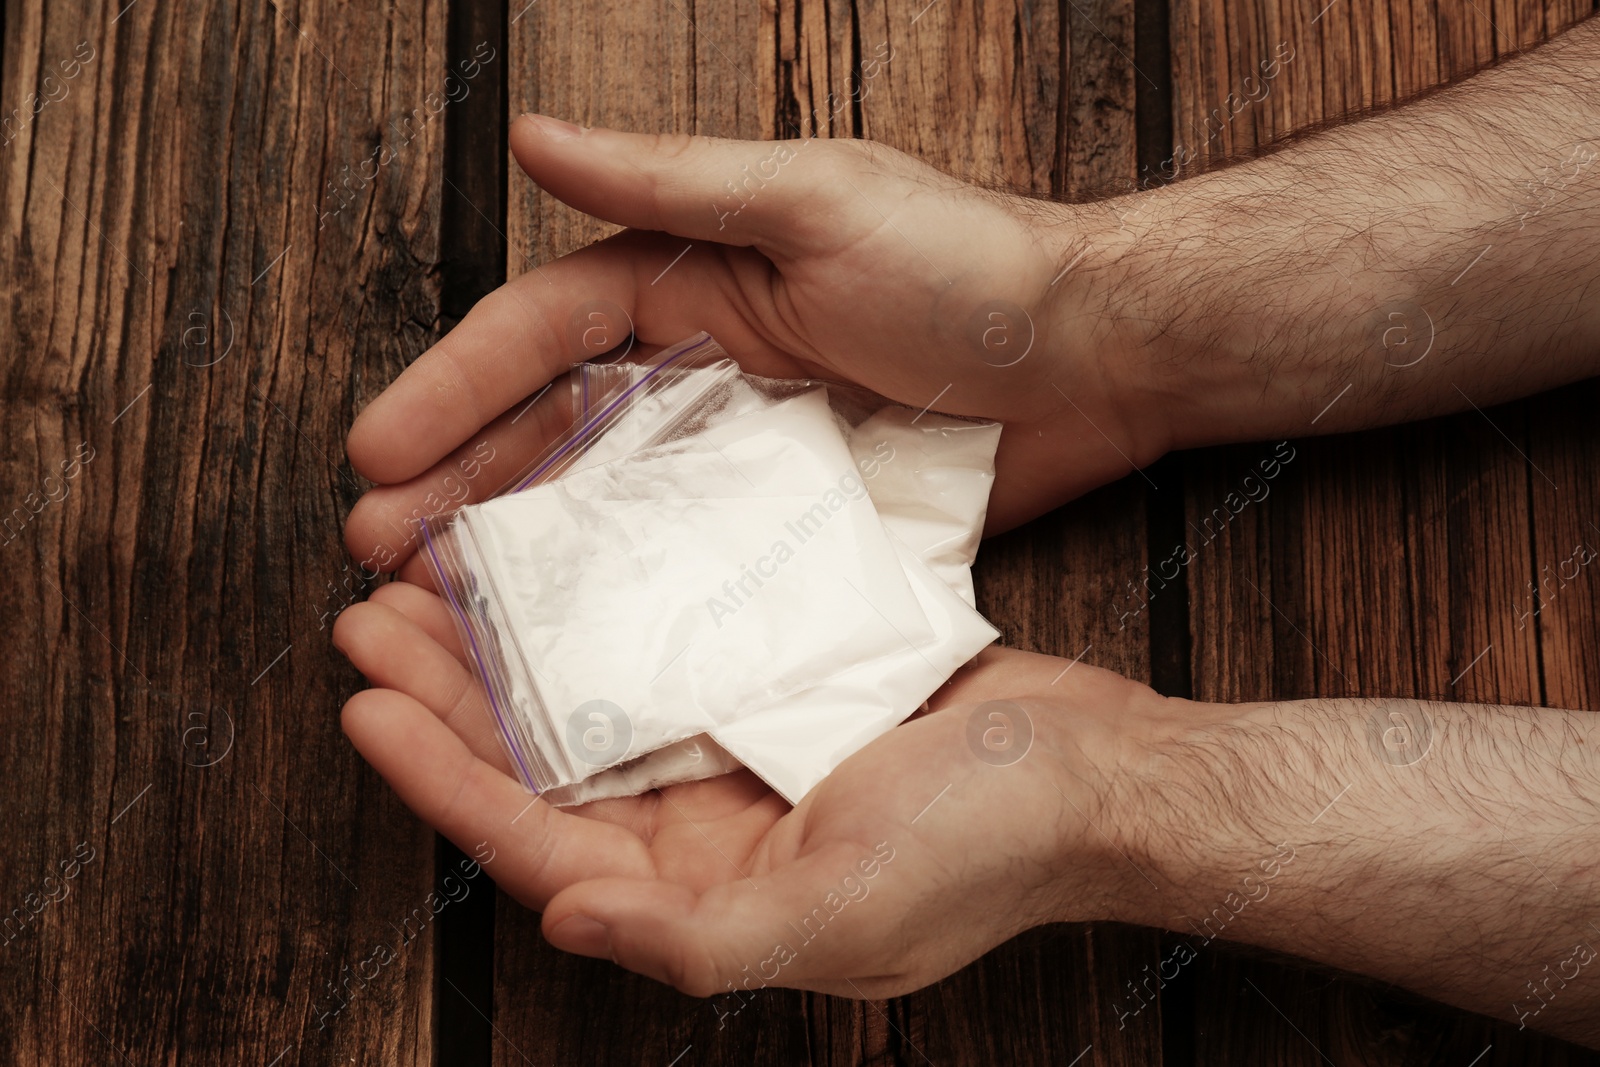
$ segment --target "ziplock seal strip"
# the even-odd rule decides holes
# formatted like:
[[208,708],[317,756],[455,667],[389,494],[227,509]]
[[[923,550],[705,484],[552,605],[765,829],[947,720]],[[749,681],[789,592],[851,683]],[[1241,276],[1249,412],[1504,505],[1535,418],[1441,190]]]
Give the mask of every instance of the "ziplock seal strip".
[[585,443],[592,430],[608,417],[637,391],[646,385],[661,373],[706,344],[713,343],[713,338],[707,333],[701,339],[662,360],[625,389],[607,405],[575,431],[567,442],[558,448],[510,491],[520,492],[531,485],[560,460],[566,457],[574,445]]
[[[444,582],[450,603],[463,631],[467,634],[473,657],[481,678],[487,679],[492,677],[480,651],[472,623],[457,597],[455,583],[448,580]],[[486,685],[485,691],[502,737],[509,741],[515,736],[502,712],[492,686]],[[536,796],[541,792],[521,753],[519,744],[507,744],[516,760],[523,781]],[[421,523],[424,537],[424,546],[436,571],[442,576],[447,574],[435,548],[426,520]]]
[[[431,534],[429,518],[421,519],[425,549],[434,570],[442,578],[453,614],[466,635],[480,679],[485,680],[485,691],[500,734],[516,763],[523,783],[535,796],[542,792],[523,755],[518,733],[502,708],[494,686],[486,681],[496,677],[479,646],[474,624],[458,597],[455,582],[451,581]],[[510,491],[519,492],[527,488],[590,437],[592,431],[638,391],[659,375],[705,345],[714,343],[714,338],[707,333],[701,339],[662,359],[571,434],[569,438]]]

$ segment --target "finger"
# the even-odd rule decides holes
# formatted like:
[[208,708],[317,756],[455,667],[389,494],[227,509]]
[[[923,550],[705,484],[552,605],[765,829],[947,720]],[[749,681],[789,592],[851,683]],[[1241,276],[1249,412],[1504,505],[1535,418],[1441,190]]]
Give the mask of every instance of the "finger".
[[630,227],[668,232],[685,238],[756,247],[785,259],[838,246],[870,214],[877,219],[863,185],[876,189],[885,178],[898,183],[911,173],[926,171],[926,180],[937,180],[937,172],[887,147],[822,139],[747,141],[675,134],[640,134],[602,128],[585,129],[551,117],[525,114],[511,126],[510,145],[521,166],[543,189],[581,211]]
[[469,671],[471,666],[461,645],[459,632],[448,608],[436,593],[406,581],[392,581],[378,587],[369,596],[369,602],[382,604],[399,612],[420,627],[431,638],[453,655]]
[[435,595],[441,594],[432,572],[422,554],[416,553],[409,557],[397,572],[397,577],[403,582],[415,585]]
[[[857,855],[844,843],[821,849],[764,878],[734,880],[697,892],[685,885],[633,879],[611,878],[576,884],[551,900],[543,915],[542,930],[550,943],[567,952],[607,959],[695,996],[708,996],[737,988],[753,977],[752,989],[767,984],[803,987],[817,975],[848,976],[861,964],[872,938],[831,931],[824,941],[806,944],[792,922],[804,922],[839,885]],[[826,910],[812,921],[813,938],[832,917]],[[778,946],[788,946],[790,959],[784,960]],[[851,924],[858,931],[865,929],[858,921]]]
[[[453,619],[439,596],[405,582],[392,582],[376,589],[367,603],[398,613],[445,649],[454,648],[457,667],[453,670],[433,650],[423,651],[415,636],[381,613],[355,604],[343,614],[349,620],[335,626],[335,643],[376,687],[402,692],[428,707],[466,741],[473,753],[509,776],[513,773],[488,709],[483,705],[481,684],[461,650]],[[670,787],[667,796],[653,790],[643,796],[617,797],[565,809],[570,813],[621,825],[648,843],[661,836],[666,840],[698,834],[694,841],[711,839],[702,824],[717,824],[709,831],[731,851],[745,855],[751,843],[783,811],[771,809],[772,792],[748,771],[711,780]],[[456,690],[464,688],[472,706],[457,709]]]
[[476,757],[432,712],[408,696],[390,690],[374,689],[358,693],[347,702],[342,713],[342,727],[357,749],[413,812],[470,855],[494,857],[478,860],[502,888],[528,907],[541,908],[555,894],[576,882],[605,877],[649,879],[654,873],[648,852],[639,838],[612,824],[574,817],[530,796],[520,784]]
[[[344,531],[347,548],[370,571],[391,571],[401,566],[419,548],[419,519],[434,517],[493,496],[512,485],[570,428],[581,413],[574,405],[573,378],[568,375],[539,390],[531,399],[521,401],[423,474],[402,483],[377,486],[361,497],[347,518]],[[630,341],[620,352],[631,359],[646,360],[660,353],[663,346]],[[621,333],[607,336],[627,338],[626,325]]]
[[368,601],[346,608],[334,625],[333,643],[374,686],[402,692],[429,709],[480,758],[504,774],[512,774],[481,686],[462,664],[408,617],[389,607]]
[[418,522],[496,495],[572,424],[571,383],[562,377],[539,391],[532,399],[520,402],[423,473],[400,483],[376,486],[357,501],[345,523],[344,533],[347,550],[370,571],[393,571],[416,551],[420,538]]
[[[569,337],[569,326],[601,301],[620,310],[642,343],[670,345],[707,329],[755,373],[793,377],[800,371],[745,319],[750,278],[744,288],[734,281],[728,257],[705,247],[686,254],[684,241],[660,234],[625,231],[514,279],[479,301],[457,327],[419,357],[355,419],[345,447],[353,468],[371,480],[389,485],[421,474],[484,427],[567,370],[574,361],[593,356]],[[728,249],[729,255],[743,255],[746,274],[771,268],[759,255]]]
[[[478,302],[453,330],[419,357],[357,417],[347,440],[347,454],[356,471],[376,482],[390,484],[414,478],[523,399],[533,395],[574,363],[596,354],[574,347],[567,325],[575,314],[603,299],[623,309],[629,323],[612,325],[621,341],[633,322],[634,295],[679,249],[659,235],[617,235],[509,281]],[[684,314],[675,335],[659,343],[673,343],[695,332]]]

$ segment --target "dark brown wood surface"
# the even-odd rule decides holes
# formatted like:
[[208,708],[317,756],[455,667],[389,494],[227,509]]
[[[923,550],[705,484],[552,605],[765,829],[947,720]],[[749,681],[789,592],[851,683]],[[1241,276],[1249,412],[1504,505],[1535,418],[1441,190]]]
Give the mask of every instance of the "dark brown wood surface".
[[[30,918],[0,950],[0,1062],[19,1064],[231,1062],[431,1062],[435,944],[424,922],[409,939],[395,930],[431,890],[433,842],[342,739],[336,710],[357,679],[328,644],[328,615],[359,590],[336,533],[359,490],[338,445],[352,414],[429,341],[437,312],[441,124],[423,124],[381,181],[344,183],[396,117],[423,103],[444,67],[444,12],[424,4],[283,9],[143,1],[125,8],[85,3],[10,5],[0,80],[11,139],[0,157],[4,363],[4,512],[30,518],[6,531],[3,681],[7,722],[0,754],[6,829],[0,864],[5,911]],[[386,941],[394,962],[361,968]],[[76,850],[94,858],[62,881]],[[54,99],[34,115],[29,93]],[[34,915],[31,898],[58,897]]]
[[[5,339],[0,548],[5,595],[0,908],[13,917],[0,946],[0,1063],[574,1063],[1597,1064],[1600,1057],[1352,979],[1210,949],[1125,1029],[1116,1020],[1125,983],[1172,943],[1152,932],[1099,924],[1037,929],[927,991],[874,1004],[774,991],[720,1027],[715,1009],[602,963],[557,954],[540,939],[536,919],[481,883],[434,914],[429,895],[453,855],[403,809],[339,736],[336,710],[360,681],[327,644],[332,617],[371,585],[340,547],[339,523],[360,491],[341,444],[352,415],[498,281],[609,232],[542,195],[506,160],[506,118],[533,109],[583,122],[743,137],[872,136],[971,179],[1073,199],[1138,183],[1181,148],[1220,159],[1288,131],[1412,94],[1549,34],[1593,10],[1580,0],[1076,0],[1004,6],[969,0],[688,0],[577,6],[550,3],[218,6],[154,0],[108,6],[31,1],[5,9],[0,67],[0,329]],[[1528,588],[1599,532],[1594,382],[1532,400],[1410,427],[1325,440],[1299,440],[1267,498],[1236,518],[1147,609],[1125,616],[1126,588],[1187,535],[1273,445],[1248,445],[1169,458],[986,546],[979,576],[981,603],[1015,645],[1093,662],[1204,700],[1384,694],[1600,708],[1600,589],[1590,577],[1550,585],[1535,614]],[[881,48],[893,57],[868,81],[860,63]],[[1286,46],[1293,55],[1263,84],[1259,71]]]

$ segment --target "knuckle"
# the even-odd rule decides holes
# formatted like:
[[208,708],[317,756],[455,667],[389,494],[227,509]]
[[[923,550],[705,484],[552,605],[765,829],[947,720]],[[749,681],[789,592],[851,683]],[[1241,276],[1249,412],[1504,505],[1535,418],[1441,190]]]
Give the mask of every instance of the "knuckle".
[[702,138],[687,134],[672,132],[660,132],[651,135],[650,148],[651,154],[665,161],[677,161],[693,152]]
[[720,991],[724,984],[720,979],[720,971],[710,951],[698,941],[681,942],[670,951],[664,961],[668,982],[682,994],[699,998],[707,998]]
[[856,138],[828,138],[817,141],[818,155],[823,166],[835,172],[852,171],[858,170],[873,159],[873,147],[875,143]]

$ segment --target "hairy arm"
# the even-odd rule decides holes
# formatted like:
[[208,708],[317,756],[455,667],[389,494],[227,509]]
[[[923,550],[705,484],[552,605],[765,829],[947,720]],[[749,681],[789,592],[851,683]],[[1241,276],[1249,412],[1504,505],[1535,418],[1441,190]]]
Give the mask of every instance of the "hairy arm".
[[1166,422],[1171,447],[1361,428],[1500,402],[1600,372],[1600,21],[1593,19],[1541,47],[1407,105],[1285,143],[1262,158],[1144,193],[1072,208],[1057,235],[1063,264],[1082,253],[1077,286],[1062,285],[1047,306],[1051,330],[1069,333],[1102,316],[1118,323],[1111,346],[1142,412]]
[[1225,706],[1199,705],[1203,722],[1139,744],[1111,785],[1103,817],[1116,827],[1130,860],[1148,876],[1123,883],[1140,894],[1120,919],[1177,930],[1192,953],[1214,940],[1243,942],[1376,977],[1447,1002],[1591,1045],[1600,1044],[1600,718],[1586,712],[1388,700],[1339,699]]
[[[1600,372],[1600,22],[1591,21],[1539,49],[1405,106],[1290,142],[1263,158],[1145,193],[1077,207],[1060,243],[1064,263],[1082,253],[1081,277],[1054,297],[1052,329],[1097,316],[1113,319],[1139,409],[1165,421],[1170,447],[1349,430],[1503,401]],[[1345,699],[1200,707],[1201,721],[1142,744],[1108,785],[1105,818],[1118,825],[1127,854],[1149,878],[1124,883],[1129,909],[1113,917],[1179,931],[1190,953],[1215,940],[1243,942],[1387,980],[1438,999],[1593,1045],[1600,1040],[1600,720],[1592,712]]]

